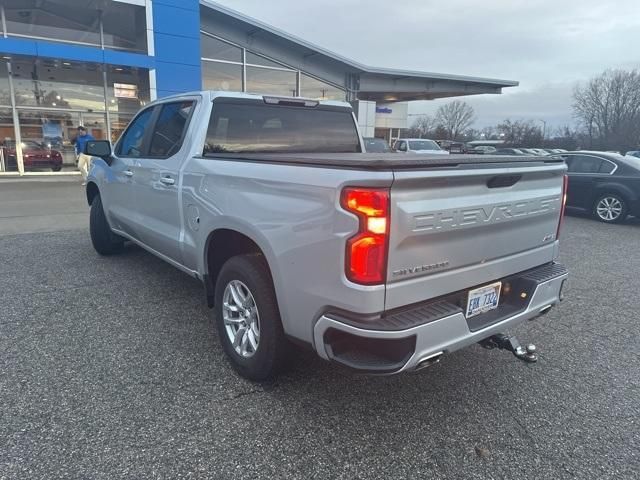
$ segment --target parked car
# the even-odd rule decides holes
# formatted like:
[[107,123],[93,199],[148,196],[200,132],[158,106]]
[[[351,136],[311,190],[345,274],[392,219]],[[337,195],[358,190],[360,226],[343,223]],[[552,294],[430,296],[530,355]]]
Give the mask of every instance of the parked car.
[[465,145],[463,142],[459,142],[450,140],[434,140],[438,145],[442,149],[454,154],[461,154],[466,153],[465,149]]
[[363,138],[364,148],[366,152],[371,153],[390,153],[394,151],[390,147],[388,143],[385,139],[369,137]]
[[[24,169],[29,170],[37,168],[49,168],[53,171],[59,171],[62,169],[63,159],[61,152],[54,150],[39,142],[34,140],[23,140],[21,143]],[[16,145],[15,141],[6,141],[2,148],[8,167],[17,168]]]
[[526,155],[542,156],[547,154],[546,153],[546,152],[543,154],[532,148],[528,148],[518,147],[518,149]]
[[628,151],[627,153],[626,151],[626,156],[632,156],[638,158],[640,158],[640,151]]
[[550,152],[545,149],[539,148],[533,148],[529,149],[542,156],[545,156],[550,154]]
[[628,215],[640,216],[640,159],[632,156],[622,156],[615,153],[584,151],[562,153],[562,157],[568,165],[568,175],[569,181],[567,193],[567,206],[585,211],[593,215],[597,219],[606,223],[618,223],[624,221]]
[[487,338],[527,320],[543,314],[559,302],[567,270],[557,262],[558,234],[563,214],[565,163],[560,158],[543,163],[529,157],[514,158],[442,157],[436,165],[428,155],[364,154],[350,104],[224,92],[197,92],[155,100],[139,112],[112,149],[108,141],[88,141],[86,151],[94,157],[85,190],[90,209],[90,237],[96,251],[103,255],[116,254],[128,239],[203,283],[208,305],[214,308],[219,339],[233,367],[248,379],[261,380],[275,375],[287,359],[290,340],[313,349],[321,358],[364,372],[386,374],[417,370],[435,363],[444,355]]
[[510,155],[521,156],[528,155],[521,150],[516,148],[501,148],[492,153],[494,155]]
[[473,147],[473,153],[486,154],[492,154],[496,152],[497,150],[495,147],[486,145],[479,145],[481,146],[477,146]]
[[467,153],[465,144],[461,142],[453,142],[449,144],[448,150],[450,154],[462,154]]
[[424,139],[400,138],[394,142],[393,149],[398,152],[404,153],[427,154],[441,154],[447,155],[449,152],[441,148],[434,140]]

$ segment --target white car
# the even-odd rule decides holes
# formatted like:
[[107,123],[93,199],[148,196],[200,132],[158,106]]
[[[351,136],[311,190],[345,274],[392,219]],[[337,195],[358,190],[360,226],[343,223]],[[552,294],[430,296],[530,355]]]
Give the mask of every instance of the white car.
[[436,154],[449,155],[448,151],[441,148],[435,141],[427,139],[402,138],[395,141],[393,148],[395,151],[403,153],[428,154]]

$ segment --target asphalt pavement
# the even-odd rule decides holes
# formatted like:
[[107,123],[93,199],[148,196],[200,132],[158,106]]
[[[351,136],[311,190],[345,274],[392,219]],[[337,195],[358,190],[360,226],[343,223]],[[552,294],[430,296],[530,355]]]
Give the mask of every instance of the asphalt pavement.
[[552,479],[637,479],[640,475],[640,358],[638,350],[640,298],[640,222],[612,227],[581,217],[568,217],[563,232],[562,259],[571,271],[565,302],[540,319],[521,326],[515,331],[523,341],[536,343],[541,354],[538,364],[523,364],[509,354],[473,346],[445,357],[440,364],[413,374],[388,377],[370,377],[351,374],[302,351],[276,382],[260,386],[237,377],[225,360],[199,283],[133,245],[120,255],[103,259],[93,251],[86,229],[0,236],[0,479],[77,479],[279,478]]

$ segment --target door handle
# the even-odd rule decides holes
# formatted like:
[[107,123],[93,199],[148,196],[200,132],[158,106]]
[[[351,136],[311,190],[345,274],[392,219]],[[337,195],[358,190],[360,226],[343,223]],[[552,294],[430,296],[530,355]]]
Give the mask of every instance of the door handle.
[[160,178],[160,182],[166,185],[173,185],[175,184],[175,180],[173,178],[166,176],[167,177],[162,177]]
[[123,174],[128,177],[132,177],[134,173],[132,172],[134,171],[129,170],[125,170],[124,169]]

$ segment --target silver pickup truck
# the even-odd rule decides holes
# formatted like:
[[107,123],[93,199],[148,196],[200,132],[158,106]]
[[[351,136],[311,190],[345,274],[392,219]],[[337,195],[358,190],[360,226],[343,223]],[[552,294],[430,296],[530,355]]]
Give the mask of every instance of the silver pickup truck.
[[209,306],[214,307],[218,336],[235,370],[252,381],[273,377],[286,363],[292,342],[308,346],[324,359],[367,373],[389,374],[413,370],[432,364],[445,354],[493,336],[519,323],[540,316],[560,301],[567,271],[557,262],[558,237],[564,209],[565,165],[562,160],[549,157],[365,154],[351,107],[346,103],[202,91],[170,97],[149,104],[137,114],[113,148],[108,141],[89,141],[84,152],[94,157],[86,189],[90,210],[90,232],[93,245],[102,256],[118,253],[129,240],[202,282]]

